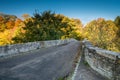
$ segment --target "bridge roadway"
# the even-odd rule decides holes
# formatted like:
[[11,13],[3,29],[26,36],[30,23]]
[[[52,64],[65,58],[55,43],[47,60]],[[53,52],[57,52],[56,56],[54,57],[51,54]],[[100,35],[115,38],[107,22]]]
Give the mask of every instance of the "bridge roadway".
[[[0,80],[58,80],[58,78],[61,78],[68,75],[69,73],[73,72],[75,68],[76,56],[78,56],[78,53],[81,52],[80,49],[81,45],[80,42],[74,41],[76,42],[67,43],[69,44],[61,45],[57,46],[48,48],[43,48],[32,51],[30,51],[18,56],[10,57],[6,59],[1,59],[0,62]],[[75,75],[74,80],[108,80],[86,65],[83,63],[85,63],[84,59],[83,54],[79,54],[82,55],[81,58],[78,69],[77,68],[77,73]]]
[[78,42],[71,42],[71,43],[64,45],[57,46],[48,48],[42,48],[37,50],[26,52],[25,54],[9,58],[1,60],[0,61],[0,80],[58,80],[56,79],[64,76],[69,73],[73,71],[74,67],[74,60],[79,50],[80,43]]

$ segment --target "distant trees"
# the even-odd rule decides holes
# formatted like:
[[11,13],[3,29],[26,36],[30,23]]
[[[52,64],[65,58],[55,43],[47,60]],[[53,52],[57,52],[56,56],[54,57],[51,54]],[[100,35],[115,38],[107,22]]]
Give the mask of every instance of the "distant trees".
[[18,23],[18,19],[17,17],[12,15],[0,14],[1,15],[0,18],[0,45],[12,44],[13,42],[12,38],[15,36],[15,32],[17,29],[18,28],[20,27],[17,25],[21,25],[19,24],[23,21],[19,19],[20,20]]
[[[13,39],[16,43],[25,42],[39,41],[44,40],[54,40],[59,39],[72,38],[81,39],[80,36],[80,32],[82,24],[79,20],[71,19],[62,15],[53,13],[50,11],[44,11],[44,12],[40,14],[41,13],[35,13],[34,16],[24,21],[25,27],[23,27],[23,29],[25,32],[20,34],[20,35],[13,38]],[[19,36],[23,35],[22,36],[22,37]]]
[[75,38],[79,40],[82,39],[82,32],[81,34],[82,25],[81,21],[78,19],[71,19],[63,15],[59,14],[52,13],[51,11],[45,11],[42,13],[35,13],[32,18],[31,16],[30,18],[29,14],[23,14],[24,20],[25,21],[23,21],[15,16],[11,15],[0,14],[1,15],[0,18],[0,45],[3,45],[17,43],[21,43],[35,41],[47,40],[62,39],[71,38]]
[[29,14],[28,14],[23,14],[22,16],[25,20],[31,17],[30,16]]

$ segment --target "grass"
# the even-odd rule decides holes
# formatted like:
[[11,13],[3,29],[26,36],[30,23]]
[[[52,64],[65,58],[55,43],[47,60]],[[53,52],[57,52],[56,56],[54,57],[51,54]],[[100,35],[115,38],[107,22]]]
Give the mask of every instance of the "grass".
[[87,61],[84,61],[83,63],[85,66],[90,67],[90,66]]

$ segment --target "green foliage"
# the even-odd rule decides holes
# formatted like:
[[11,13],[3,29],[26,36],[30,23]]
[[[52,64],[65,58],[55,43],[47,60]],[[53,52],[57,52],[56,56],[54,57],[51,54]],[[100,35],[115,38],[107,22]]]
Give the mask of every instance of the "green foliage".
[[117,26],[118,30],[116,33],[117,34],[115,40],[114,38],[114,42],[119,50],[120,52],[120,44],[119,46],[120,42],[120,16],[117,16],[115,20],[114,21],[115,25]]
[[[81,38],[80,34],[81,22],[79,20],[69,19],[69,18],[62,15],[53,13],[50,11],[46,11],[42,13],[41,14],[37,13],[34,14],[34,16],[24,21],[25,27],[22,28],[25,30],[25,33],[21,33],[21,35],[18,35],[12,39],[17,43],[24,42],[42,41],[45,40],[52,40],[61,39],[72,38],[81,39],[80,36]],[[19,37],[22,35],[24,37]]]
[[87,61],[84,61],[83,63],[85,66],[90,67],[90,66]]
[[62,32],[60,29],[62,26],[67,27],[65,26],[66,24],[67,23],[62,23],[62,21],[61,17],[57,18],[54,16],[56,14],[49,12],[51,11],[46,11],[42,13],[41,14],[37,13],[34,14],[34,17],[32,17],[32,20],[30,20],[24,24],[27,26],[23,29],[27,32],[25,32],[25,38],[23,38],[27,40],[25,42],[31,41],[29,42],[34,41],[47,40],[60,39],[60,35],[61,37],[63,33]]
[[115,20],[114,21],[114,22],[119,29],[120,29],[120,16],[117,16]]

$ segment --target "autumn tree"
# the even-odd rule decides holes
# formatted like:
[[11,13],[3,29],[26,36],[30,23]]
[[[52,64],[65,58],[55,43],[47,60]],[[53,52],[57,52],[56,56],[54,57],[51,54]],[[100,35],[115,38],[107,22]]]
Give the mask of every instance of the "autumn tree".
[[49,40],[63,39],[70,38],[82,39],[77,37],[81,37],[80,36],[79,32],[81,27],[82,22],[81,24],[80,20],[71,19],[63,15],[59,14],[52,13],[51,11],[45,11],[42,13],[35,13],[34,16],[24,21],[25,25],[25,27],[23,28],[25,31],[25,32],[22,37],[24,38],[22,38],[18,36],[17,36],[13,39],[18,42],[20,41],[21,42],[29,42],[34,41]]
[[88,23],[84,29],[85,31],[84,32],[86,36],[86,38],[92,42],[97,46],[101,47],[102,48],[111,50],[118,51],[118,49],[116,49],[116,44],[115,46],[114,40],[116,36],[116,33],[118,29],[114,23],[113,21],[109,20],[106,21],[105,19],[101,18],[99,18],[99,19],[91,21],[92,22]]
[[22,21],[20,21],[20,18],[18,22],[18,18],[15,17],[17,16],[6,15],[2,15],[4,16],[0,16],[0,45],[2,45],[13,44],[14,42],[12,39],[15,35],[16,30],[20,27]]
[[26,22],[25,20],[24,24],[25,22],[25,27],[23,29],[25,30],[25,34],[23,36],[24,38],[22,39],[18,37],[15,37],[14,40],[17,39],[18,41],[18,39],[23,42],[28,42],[29,40],[29,42],[33,41],[48,40],[56,39],[60,39],[60,35],[62,34],[60,30],[59,31],[59,27],[63,26],[64,24],[65,23],[61,23],[61,20],[63,19],[57,18],[56,18],[54,13],[51,13],[50,11],[46,11],[40,14],[38,13],[35,13],[33,17]]

